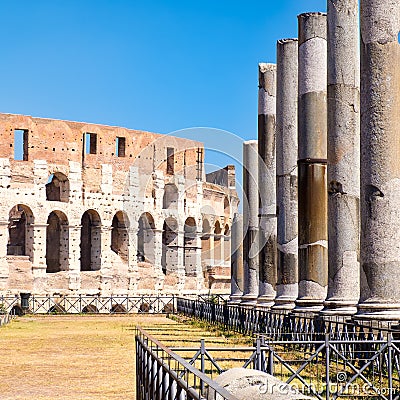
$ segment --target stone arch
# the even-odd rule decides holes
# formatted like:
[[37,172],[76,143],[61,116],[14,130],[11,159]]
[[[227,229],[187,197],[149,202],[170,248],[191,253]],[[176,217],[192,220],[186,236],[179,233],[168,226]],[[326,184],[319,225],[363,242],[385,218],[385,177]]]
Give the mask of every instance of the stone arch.
[[221,226],[219,221],[217,220],[214,226],[214,265],[219,265],[221,262],[222,257],[221,234],[222,231]]
[[80,267],[81,271],[92,271],[99,270],[101,266],[101,220],[98,212],[92,209],[88,209],[82,216],[81,221],[80,250]]
[[153,264],[155,259],[154,254],[155,227],[154,218],[150,213],[146,212],[140,216],[138,223],[137,246],[137,258],[138,262],[147,262]]
[[69,230],[67,217],[63,212],[56,210],[50,213],[47,220],[46,237],[46,273],[53,273],[68,270],[69,262]]
[[191,217],[186,219],[184,226],[184,262],[185,272],[186,276],[196,276],[196,255],[197,245],[196,241],[197,237],[197,227],[195,219]]
[[209,220],[205,217],[202,222],[201,248],[201,258],[202,268],[204,271],[207,267],[211,265],[211,226]]
[[69,202],[70,188],[69,181],[67,176],[60,172],[55,172],[49,176],[48,182],[46,185],[46,200],[51,201]]
[[32,259],[33,230],[32,226],[34,222],[34,218],[32,210],[27,205],[19,204],[11,208],[9,215],[8,234],[7,255],[20,256],[28,256]]
[[176,219],[170,217],[165,220],[163,225],[162,242],[162,258],[161,260],[162,270],[165,275],[172,272],[176,272],[178,267],[178,224]]
[[163,209],[177,209],[178,207],[178,199],[179,195],[177,186],[174,184],[169,183],[171,184],[166,184],[164,188],[163,203]]
[[112,221],[111,240],[111,250],[115,253],[119,255],[124,261],[128,261],[129,231],[128,233],[129,225],[129,221],[128,217],[126,213],[122,211],[118,211],[114,216]]

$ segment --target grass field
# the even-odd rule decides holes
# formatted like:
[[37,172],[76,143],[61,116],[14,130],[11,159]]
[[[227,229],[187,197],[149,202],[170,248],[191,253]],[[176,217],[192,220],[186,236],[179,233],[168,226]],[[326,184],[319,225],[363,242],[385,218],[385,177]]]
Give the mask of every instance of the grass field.
[[135,380],[134,327],[139,324],[168,346],[198,346],[200,338],[204,337],[209,345],[228,345],[248,343],[248,340],[235,337],[227,337],[200,325],[186,324],[169,319],[163,316],[149,315],[56,315],[52,316],[26,316],[15,320],[9,325],[0,328],[0,399],[20,400],[25,399],[44,400],[67,399],[80,400],[135,399]]
[[134,325],[176,324],[164,317],[152,316],[79,316],[39,316],[19,318],[10,324],[0,329],[0,399],[33,399],[37,400],[72,399],[134,399]]

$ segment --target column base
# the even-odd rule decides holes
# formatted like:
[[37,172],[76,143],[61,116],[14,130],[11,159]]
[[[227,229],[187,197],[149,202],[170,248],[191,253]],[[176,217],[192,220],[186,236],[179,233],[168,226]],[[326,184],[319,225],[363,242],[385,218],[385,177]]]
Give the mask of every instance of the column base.
[[321,315],[332,316],[349,316],[353,315],[357,313],[357,301],[353,300],[349,300],[337,298],[330,298],[323,303],[325,308],[321,311]]
[[237,305],[241,304],[242,298],[242,294],[233,294],[230,296],[230,300],[228,301],[228,305]]
[[317,299],[299,298],[301,299],[297,299],[295,303],[295,307],[292,311],[293,313],[298,314],[304,314],[309,313],[316,314],[320,312],[323,308],[323,301],[325,301],[321,299]]
[[275,299],[275,303],[272,309],[278,311],[282,310],[283,311],[289,311],[294,309],[295,307],[295,302],[296,298],[291,297],[287,296],[280,296]]
[[270,310],[274,304],[274,297],[268,296],[261,296],[257,298],[257,301],[256,308],[262,310]]
[[394,321],[398,322],[400,319],[400,303],[387,303],[375,301],[366,301],[358,305],[358,312],[353,317],[354,321],[361,320],[373,321],[371,320],[379,321],[384,321],[388,322],[390,321]]
[[257,303],[257,296],[253,294],[246,294],[241,297],[241,301],[240,305],[244,307],[253,308]]

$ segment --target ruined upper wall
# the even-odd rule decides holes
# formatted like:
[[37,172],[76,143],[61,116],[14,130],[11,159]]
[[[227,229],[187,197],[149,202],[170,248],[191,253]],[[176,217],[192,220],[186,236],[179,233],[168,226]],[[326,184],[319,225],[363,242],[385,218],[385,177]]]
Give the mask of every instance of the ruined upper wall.
[[221,169],[214,171],[210,173],[206,174],[206,182],[215,184],[221,186],[226,187],[231,189],[235,189],[236,185],[235,180],[235,169],[234,165],[227,165],[227,166]]
[[[82,165],[85,184],[86,188],[93,191],[99,191],[100,177],[99,170],[102,164],[111,164],[115,173],[125,174],[133,164],[142,172],[150,175],[154,170],[162,170],[166,176],[176,174],[184,176],[188,180],[203,180],[204,176],[203,168],[204,156],[203,144],[196,141],[148,132],[103,125],[38,118],[28,116],[8,114],[0,114],[0,158],[10,158],[14,177],[18,182],[29,184],[32,176],[32,164],[34,160],[46,160],[56,170],[65,167],[66,173],[70,161],[76,162]],[[14,140],[15,130],[23,130],[26,134],[24,145],[24,161],[14,160]],[[173,156],[168,160],[174,167],[167,167],[167,148],[173,149]],[[117,149],[117,139],[120,144],[119,155]],[[90,143],[91,137],[94,138],[94,143]]]

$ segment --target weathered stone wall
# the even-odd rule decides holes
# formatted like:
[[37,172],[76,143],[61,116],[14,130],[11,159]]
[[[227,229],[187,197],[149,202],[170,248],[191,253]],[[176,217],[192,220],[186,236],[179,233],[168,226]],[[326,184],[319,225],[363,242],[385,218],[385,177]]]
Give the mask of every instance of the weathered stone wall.
[[[99,293],[107,294],[152,292],[161,290],[170,292],[206,290],[204,277],[215,267],[226,267],[229,276],[230,253],[224,252],[225,241],[229,242],[232,217],[237,210],[238,200],[235,189],[206,183],[203,162],[204,149],[202,143],[153,133],[100,125],[36,118],[18,115],[0,114],[0,211],[2,216],[0,226],[0,293],[27,291],[37,293]],[[215,253],[207,250],[208,260],[202,255],[203,224],[207,220],[213,235],[219,243],[219,259],[215,260]],[[23,131],[24,141],[15,141],[16,130]],[[168,240],[165,229],[172,234],[174,240]]]

